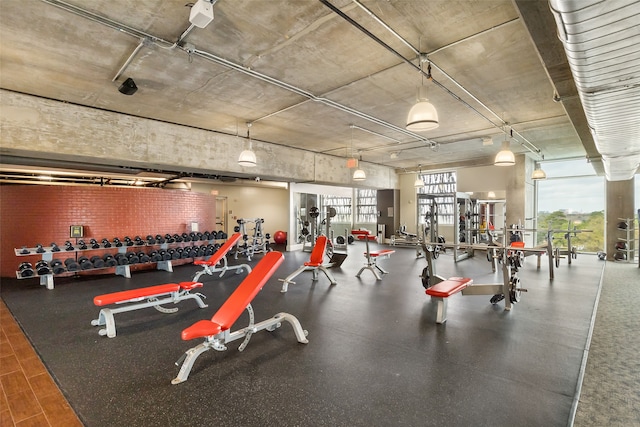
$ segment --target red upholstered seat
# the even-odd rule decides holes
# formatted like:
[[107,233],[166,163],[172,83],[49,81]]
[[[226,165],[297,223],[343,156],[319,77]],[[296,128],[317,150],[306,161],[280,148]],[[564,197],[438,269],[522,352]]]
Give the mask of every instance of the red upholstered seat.
[[[396,252],[394,251],[396,250],[385,249],[381,249],[383,250],[372,251],[368,252],[371,257],[377,257],[385,255],[390,255]],[[366,252],[365,255],[366,257]]]
[[513,242],[509,245],[513,248],[524,248],[525,246],[525,242]]
[[[132,300],[138,300],[158,295],[166,294],[179,291],[181,286],[178,284],[173,283],[171,284],[166,284],[142,288],[123,291],[101,295],[94,297],[94,304],[97,306],[102,306]],[[194,284],[198,282],[190,282]]]
[[324,259],[324,255],[326,248],[327,241],[327,237],[321,234],[317,239],[311,254],[309,261],[304,263],[305,266],[313,267],[317,267],[322,265]]
[[211,336],[229,329],[277,269],[284,259],[283,253],[275,251],[267,253],[223,304],[214,315],[211,320],[202,320],[183,330],[181,335],[183,340],[188,340],[207,336]]
[[432,296],[445,298],[450,296],[456,293],[461,291],[468,286],[473,283],[473,280],[469,278],[456,277],[452,277],[437,284],[431,287],[426,290],[426,294]]
[[184,341],[202,337],[215,335],[221,332],[222,328],[220,324],[215,323],[210,320],[202,320],[197,322],[189,327],[183,330],[181,336]]
[[200,282],[180,282],[179,285],[181,290],[189,291],[196,288],[200,288],[204,285]]
[[195,260],[193,265],[202,265],[215,266],[240,239],[242,235],[240,233],[236,233],[231,236],[228,239],[208,260]]

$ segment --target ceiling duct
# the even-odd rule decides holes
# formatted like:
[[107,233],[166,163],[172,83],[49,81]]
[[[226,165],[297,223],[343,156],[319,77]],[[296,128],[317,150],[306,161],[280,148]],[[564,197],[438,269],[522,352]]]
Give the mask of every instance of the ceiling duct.
[[548,0],[558,27],[558,36],[563,43],[568,60],[596,146],[602,157],[606,176],[609,181],[629,180],[635,175],[640,164],[640,79],[640,3],[636,0]]

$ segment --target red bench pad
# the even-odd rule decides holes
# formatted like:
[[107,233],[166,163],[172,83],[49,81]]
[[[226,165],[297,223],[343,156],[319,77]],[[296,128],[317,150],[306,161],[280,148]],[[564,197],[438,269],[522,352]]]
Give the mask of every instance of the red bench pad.
[[[382,249],[384,250],[370,251],[369,254],[371,257],[375,257],[387,255],[391,255],[391,254],[395,253],[395,250],[386,249]],[[365,255],[366,257],[366,252]]]
[[365,239],[374,241],[378,238],[374,235],[371,235],[370,231],[368,230],[352,230],[351,234],[355,236],[357,239],[361,240],[365,240]]
[[135,299],[141,299],[152,296],[180,291],[180,285],[173,283],[171,284],[166,284],[117,292],[108,294],[101,295],[94,297],[94,304],[97,306],[102,306]]
[[317,239],[311,254],[308,262],[304,262],[304,266],[311,267],[318,267],[323,264],[324,256],[326,248],[327,241],[327,237],[321,234]]
[[266,254],[249,274],[223,304],[214,315],[211,320],[202,320],[183,330],[181,335],[183,340],[187,340],[214,335],[218,333],[229,329],[247,307],[284,260],[283,254],[277,251],[273,251]]
[[474,282],[469,278],[456,277],[452,277],[433,286],[428,288],[426,291],[426,294],[437,297],[448,297],[462,290]]
[[241,237],[241,233],[237,233],[229,237],[227,241],[207,260],[195,260],[193,265],[202,265],[215,266],[228,252],[238,241]]

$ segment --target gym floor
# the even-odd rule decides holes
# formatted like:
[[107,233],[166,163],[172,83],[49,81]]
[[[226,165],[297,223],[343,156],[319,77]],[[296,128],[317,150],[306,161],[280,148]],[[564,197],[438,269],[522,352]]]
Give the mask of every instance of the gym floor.
[[[331,287],[324,274],[313,284],[310,272],[299,275],[284,295],[279,280],[308,260],[308,252],[286,252],[285,261],[252,303],[257,322],[283,311],[295,315],[308,332],[309,344],[299,344],[287,322],[278,331],[256,333],[243,353],[236,350],[242,340],[230,343],[226,352],[209,351],[199,357],[186,383],[171,385],[179,369],[173,364],[187,350],[202,340],[182,341],[179,332],[199,320],[209,318],[246,275],[229,273],[222,277],[202,275],[209,308],[201,309],[191,300],[180,302],[177,314],[163,314],[151,308],[116,315],[117,338],[100,337],[91,323],[100,310],[91,303],[96,295],[133,288],[190,280],[200,268],[192,265],[175,267],[173,273],[162,271],[138,271],[129,279],[113,275],[56,280],[55,290],[48,291],[35,280],[3,279],[2,297],[80,419],[86,426],[211,425],[229,426],[314,425],[349,426],[371,425],[504,426],[510,425],[565,426],[570,421],[604,264],[595,256],[581,255],[568,267],[565,259],[550,282],[546,255],[539,270],[534,257],[529,257],[519,275],[526,292],[510,312],[504,311],[504,301],[492,306],[488,296],[451,296],[446,324],[435,324],[436,306],[424,292],[419,276],[426,263],[413,248],[398,248],[392,257],[379,262],[389,272],[378,282],[369,270],[355,277],[364,262],[362,241],[349,246],[349,255],[341,268],[332,270],[338,283]],[[498,283],[502,276],[492,272],[483,252],[476,257],[455,263],[450,255],[442,255],[436,260],[437,273],[443,277],[464,276],[473,278],[475,283]],[[248,317],[245,312],[231,330],[244,328]]]

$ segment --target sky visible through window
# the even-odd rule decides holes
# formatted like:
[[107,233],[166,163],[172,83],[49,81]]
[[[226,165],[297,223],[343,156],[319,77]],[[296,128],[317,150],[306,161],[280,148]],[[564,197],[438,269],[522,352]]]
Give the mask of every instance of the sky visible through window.
[[[543,163],[542,167],[547,175],[547,180],[539,181],[538,200],[538,212],[554,212],[560,210],[566,210],[572,213],[587,213],[605,210],[605,178],[601,176],[596,176],[592,166],[584,160],[556,162]],[[636,175],[635,184],[635,203],[636,209],[640,208],[640,179]]]

